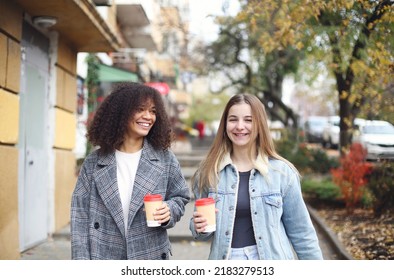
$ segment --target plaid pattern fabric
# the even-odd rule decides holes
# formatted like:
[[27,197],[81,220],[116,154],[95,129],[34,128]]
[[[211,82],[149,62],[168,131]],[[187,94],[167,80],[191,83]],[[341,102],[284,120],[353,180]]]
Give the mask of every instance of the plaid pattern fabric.
[[[173,227],[184,214],[186,204],[190,199],[190,194],[178,161],[172,151],[157,151],[145,140],[137,171],[130,203],[128,227],[126,240],[121,202],[117,184],[115,153],[103,156],[96,150],[86,158],[82,166],[75,189],[72,196],[71,211],[71,233],[72,259],[168,259],[171,248],[166,229]],[[143,205],[143,197],[149,193],[161,194],[171,210],[171,220],[165,225],[154,228],[147,227]]]

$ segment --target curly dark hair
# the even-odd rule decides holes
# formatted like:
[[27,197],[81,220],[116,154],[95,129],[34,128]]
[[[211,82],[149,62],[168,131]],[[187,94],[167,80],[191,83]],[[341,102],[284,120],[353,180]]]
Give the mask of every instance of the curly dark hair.
[[143,107],[149,100],[154,102],[156,109],[156,121],[146,137],[149,143],[156,149],[165,150],[169,148],[173,139],[173,134],[168,116],[164,104],[162,97],[156,89],[142,84],[129,82],[118,84],[109,95],[105,99],[95,114],[93,119],[88,129],[87,138],[93,146],[100,146],[101,152],[106,153],[112,152],[120,147],[123,142],[124,136],[127,130],[130,120],[141,106]]

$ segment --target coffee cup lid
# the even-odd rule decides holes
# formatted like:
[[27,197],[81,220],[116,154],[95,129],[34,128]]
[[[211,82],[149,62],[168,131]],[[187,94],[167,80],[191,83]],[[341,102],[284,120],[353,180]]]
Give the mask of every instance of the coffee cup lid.
[[216,201],[212,198],[200,198],[202,199],[197,199],[195,203],[196,206],[203,206],[211,204],[214,204],[215,202]]
[[162,195],[158,194],[147,194],[146,196],[145,194],[144,201],[159,201],[163,200]]

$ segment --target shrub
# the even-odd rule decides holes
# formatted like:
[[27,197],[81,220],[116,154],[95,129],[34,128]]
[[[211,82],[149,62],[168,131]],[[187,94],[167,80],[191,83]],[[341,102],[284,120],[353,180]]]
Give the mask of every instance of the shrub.
[[371,173],[369,174],[368,179],[369,181],[367,185],[368,190],[372,193],[373,197],[373,206],[374,212],[376,216],[380,216],[385,210],[392,209],[394,206],[394,180],[393,182],[394,174],[394,162],[384,161],[376,164],[373,168]]
[[333,182],[340,187],[341,193],[346,205],[347,210],[351,213],[359,202],[363,196],[364,186],[368,183],[366,175],[370,173],[372,169],[371,163],[365,162],[366,150],[358,143],[353,143],[350,147],[350,149],[348,153],[341,157],[340,162],[340,167],[331,169],[331,173],[333,178]]
[[317,173],[324,174],[329,173],[332,168],[335,168],[339,166],[339,162],[338,162],[337,158],[329,157],[324,149],[318,148],[314,149],[309,150],[309,156],[311,159],[310,166],[312,171]]
[[301,183],[302,187],[302,192],[307,198],[311,198],[315,200],[319,200],[321,202],[335,202],[335,203],[339,201],[341,197],[341,193],[339,187],[333,183],[329,177],[322,178],[324,179],[319,179],[303,178]]
[[294,165],[300,172],[304,174],[313,172],[314,173],[324,174],[329,173],[332,168],[338,167],[339,163],[337,158],[329,157],[324,149],[317,147],[304,143],[299,143],[294,139],[284,136],[280,141],[276,142],[276,148],[279,154],[287,159],[294,164]]

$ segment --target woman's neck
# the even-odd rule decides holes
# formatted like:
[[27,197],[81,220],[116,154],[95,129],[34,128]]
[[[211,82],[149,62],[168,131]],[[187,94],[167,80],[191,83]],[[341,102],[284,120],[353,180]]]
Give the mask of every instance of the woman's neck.
[[238,171],[243,172],[250,171],[253,167],[253,163],[249,156],[249,152],[248,149],[244,148],[246,149],[233,149],[231,156],[231,159],[234,164],[237,168]]
[[143,138],[136,139],[132,138],[129,138],[125,139],[119,148],[119,151],[127,153],[133,153],[137,152],[142,149],[143,143]]

